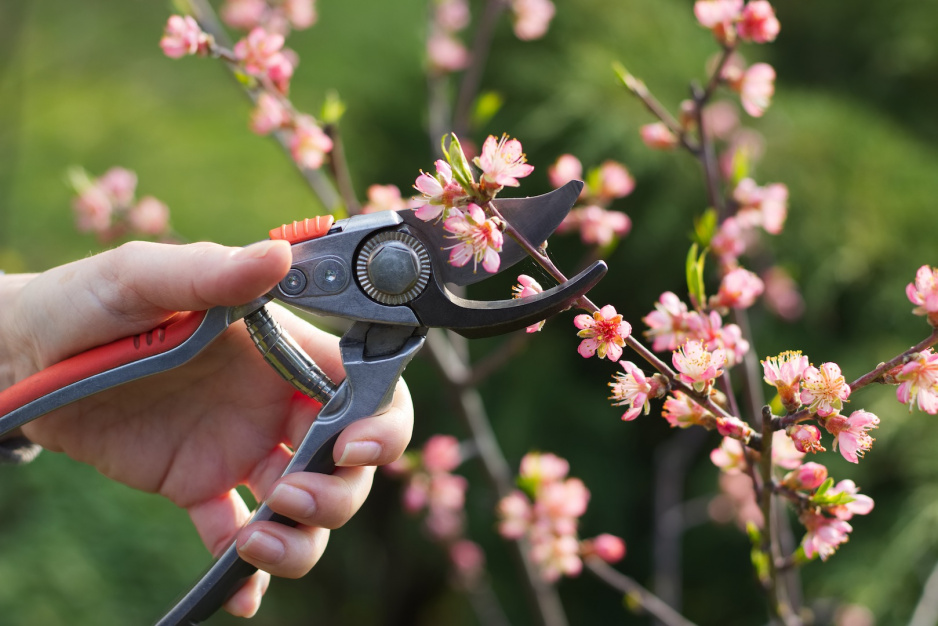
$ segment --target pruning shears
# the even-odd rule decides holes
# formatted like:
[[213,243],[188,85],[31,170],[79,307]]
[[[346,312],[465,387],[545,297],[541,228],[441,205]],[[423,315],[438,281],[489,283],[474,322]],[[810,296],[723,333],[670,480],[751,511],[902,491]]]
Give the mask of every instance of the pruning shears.
[[[596,284],[607,271],[604,262],[597,262],[567,282],[527,298],[496,301],[470,301],[454,295],[445,285],[465,286],[483,280],[489,274],[446,263],[451,242],[440,225],[421,221],[410,209],[353,216],[339,221],[325,216],[272,229],[271,238],[288,240],[292,245],[293,264],[284,279],[266,295],[245,305],[179,313],[157,329],[92,349],[44,369],[0,393],[0,436],[66,404],[121,384],[172,369],[192,359],[235,322],[242,318],[262,356],[290,385],[324,405],[283,474],[301,471],[330,473],[335,469],[331,450],[340,433],[354,421],[386,411],[402,371],[422,346],[429,328],[445,328],[472,339],[500,334],[528,326],[565,309]],[[346,378],[339,385],[332,381],[267,312],[265,305],[273,299],[311,313],[345,318],[353,322],[339,342]],[[159,626],[194,625],[208,619],[257,569],[239,558],[233,543],[175,606],[157,622]],[[584,184],[576,180],[542,197],[495,200],[500,214],[531,243],[540,244],[557,228],[576,200]],[[501,255],[500,271],[511,266],[527,255],[520,245],[506,238]],[[296,524],[261,504],[250,519]]]

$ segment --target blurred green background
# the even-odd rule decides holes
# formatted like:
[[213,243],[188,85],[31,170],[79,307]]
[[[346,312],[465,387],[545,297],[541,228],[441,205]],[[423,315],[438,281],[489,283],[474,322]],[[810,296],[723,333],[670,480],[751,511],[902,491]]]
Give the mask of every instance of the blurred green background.
[[[779,2],[782,33],[774,45],[744,48],[748,59],[770,61],[778,71],[777,95],[766,117],[751,124],[766,136],[769,151],[754,171],[759,182],[786,182],[791,192],[789,225],[767,245],[799,282],[808,301],[805,317],[785,325],[758,307],[750,315],[760,357],[801,348],[816,362],[838,361],[849,381],[927,335],[928,327],[911,312],[903,290],[921,264],[938,265],[935,249],[938,187],[938,45],[938,2],[926,0],[855,4],[820,0],[809,3]],[[170,10],[168,3],[139,0],[3,0],[0,4],[0,266],[9,271],[38,271],[100,250],[93,238],[74,232],[64,171],[77,163],[96,175],[117,164],[138,172],[138,194],[154,194],[171,206],[174,229],[187,239],[240,245],[262,238],[272,226],[313,215],[319,208],[278,146],[247,131],[248,103],[220,63],[205,59],[169,60],[156,45]],[[520,138],[536,170],[519,191],[528,196],[547,191],[546,168],[561,152],[573,152],[589,167],[609,158],[625,162],[637,179],[636,192],[615,205],[633,218],[633,231],[613,253],[610,272],[592,299],[612,303],[637,327],[662,290],[684,293],[683,267],[692,217],[706,209],[700,173],[689,157],[649,152],[636,133],[651,118],[616,82],[609,65],[618,59],[673,109],[715,50],[711,36],[694,22],[691,0],[561,1],[547,39],[522,44],[502,22],[483,81],[505,97],[505,106],[473,139],[504,132]],[[0,469],[0,624],[101,625],[150,623],[209,561],[185,513],[164,500],[127,489],[60,455],[45,453],[29,467]],[[594,494],[580,534],[610,532],[626,539],[630,552],[618,568],[650,586],[654,461],[677,437],[656,414],[626,425],[605,399],[612,365],[578,358],[568,315],[532,339],[521,356],[482,388],[497,433],[513,465],[531,448],[564,455]],[[342,124],[357,193],[373,183],[393,183],[406,190],[435,157],[425,130],[427,87],[422,69],[425,1],[319,1],[320,23],[288,40],[301,57],[291,98],[300,109],[317,112],[328,89],[336,90],[349,107]],[[839,601],[864,603],[884,625],[906,622],[938,557],[938,424],[933,416],[907,413],[889,389],[872,388],[851,400],[883,418],[874,449],[857,468],[830,452],[822,458],[837,479],[851,477],[878,502],[868,519],[854,519],[855,535],[829,562],[804,568],[805,594],[822,622]],[[254,624],[474,624],[469,602],[448,586],[444,554],[425,540],[417,523],[399,514],[398,485],[379,477],[370,501],[349,526],[335,533],[323,562],[302,581],[275,581]],[[704,522],[684,535],[684,613],[699,624],[763,624],[766,614],[750,571],[747,539],[734,527]],[[512,564],[493,528],[493,498],[477,466],[467,465],[471,534],[486,548],[494,589],[513,624],[530,623]],[[585,575],[559,584],[572,624],[650,623],[622,609],[621,597]],[[465,436],[429,363],[418,359],[407,372],[417,411],[415,445],[437,431]],[[717,474],[706,455],[718,438],[713,434],[689,443],[687,499],[714,494]],[[572,269],[582,251],[572,238],[556,238],[551,247],[564,267]],[[475,297],[505,297],[511,280],[506,277]],[[483,356],[501,340],[476,341],[474,352]],[[236,623],[221,615],[211,623]]]

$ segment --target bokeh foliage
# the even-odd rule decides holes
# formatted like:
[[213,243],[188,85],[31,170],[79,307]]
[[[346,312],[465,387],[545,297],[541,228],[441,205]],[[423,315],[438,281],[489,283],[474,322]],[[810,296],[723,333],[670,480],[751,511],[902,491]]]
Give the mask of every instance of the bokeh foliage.
[[[920,264],[938,265],[935,243],[938,180],[936,3],[909,0],[845,7],[835,0],[778,4],[782,33],[776,44],[744,50],[749,59],[770,61],[779,71],[776,100],[765,118],[752,124],[767,137],[769,151],[755,171],[760,182],[785,182],[792,193],[787,230],[768,244],[777,258],[796,275],[809,302],[804,320],[785,325],[759,309],[751,315],[760,357],[791,348],[806,350],[814,362],[838,361],[850,380],[926,335],[925,322],[912,316],[902,290]],[[170,205],[175,229],[188,239],[237,245],[260,239],[272,226],[315,214],[318,206],[277,146],[247,132],[248,102],[220,64],[206,59],[168,60],[156,46],[170,7],[145,0],[14,0],[0,4],[0,260],[6,271],[39,271],[101,249],[72,227],[64,170],[76,163],[97,174],[118,163],[139,173],[139,193],[155,195]],[[705,60],[716,51],[709,35],[693,19],[690,0],[563,1],[546,40],[520,43],[504,23],[498,30],[484,85],[505,97],[504,108],[472,140],[503,131],[520,138],[536,170],[519,191],[530,196],[547,190],[545,167],[563,152],[574,152],[588,166],[611,157],[627,164],[639,182],[635,194],[617,204],[634,219],[633,233],[614,251],[609,272],[593,300],[612,303],[636,326],[664,289],[683,294],[682,275],[692,217],[706,209],[700,173],[687,156],[652,153],[639,144],[637,130],[650,116],[616,82],[610,63],[620,60],[670,106],[687,95],[688,79],[703,79]],[[114,484],[70,460],[48,452],[28,468],[2,469],[0,492],[0,622],[12,624],[135,624],[153,619],[193,579],[208,559],[185,514],[158,498]],[[568,314],[550,323],[502,373],[483,387],[492,421],[512,463],[532,448],[564,455],[594,493],[583,536],[609,531],[627,539],[630,553],[620,567],[641,582],[650,583],[654,457],[658,446],[676,436],[656,415],[624,425],[605,399],[612,365],[579,359]],[[291,96],[299,108],[317,112],[328,89],[336,90],[349,107],[341,125],[359,195],[372,183],[394,183],[407,190],[420,168],[430,168],[436,139],[427,138],[422,46],[426,9],[422,0],[319,1],[320,24],[289,39],[301,58]],[[862,601],[886,624],[906,621],[938,556],[938,467],[935,417],[906,413],[887,388],[859,392],[853,403],[884,418],[872,453],[856,468],[830,453],[823,458],[837,478],[852,477],[878,504],[868,519],[854,519],[855,535],[826,565],[812,564],[804,572],[808,600]],[[473,624],[469,604],[446,585],[444,556],[424,540],[416,523],[399,515],[396,485],[381,478],[362,514],[334,535],[324,561],[302,581],[276,581],[256,624]],[[701,624],[762,624],[766,616],[748,564],[747,539],[733,528],[706,523],[686,534],[685,613]],[[527,619],[509,559],[492,526],[493,497],[478,469],[469,464],[471,530],[487,550],[494,586],[514,624]],[[407,375],[417,406],[416,444],[437,431],[464,435],[429,364],[417,360]],[[586,577],[560,584],[573,623],[647,623],[621,609],[621,598]],[[696,448],[686,486],[689,498],[714,492],[716,475],[704,447]],[[551,249],[565,268],[573,270],[581,253],[575,241],[558,237]],[[476,290],[479,298],[506,297],[507,278]],[[485,340],[472,347],[481,356],[502,340]]]

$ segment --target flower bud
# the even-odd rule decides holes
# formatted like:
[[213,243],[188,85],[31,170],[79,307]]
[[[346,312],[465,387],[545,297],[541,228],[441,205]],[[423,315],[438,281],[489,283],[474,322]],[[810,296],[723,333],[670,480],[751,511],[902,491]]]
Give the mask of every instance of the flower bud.
[[826,450],[820,443],[821,435],[820,431],[816,426],[797,424],[787,428],[786,432],[793,442],[798,451],[806,453],[810,452],[813,453]]
[[783,478],[782,483],[784,486],[794,490],[813,490],[820,486],[827,478],[828,474],[827,468],[820,464],[813,462],[806,462],[798,468],[790,472]]

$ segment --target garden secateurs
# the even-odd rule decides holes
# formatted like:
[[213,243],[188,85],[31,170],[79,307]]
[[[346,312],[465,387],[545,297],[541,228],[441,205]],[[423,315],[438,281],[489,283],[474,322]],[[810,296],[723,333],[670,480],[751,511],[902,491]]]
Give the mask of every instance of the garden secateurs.
[[[283,280],[265,296],[247,304],[178,314],[155,330],[98,347],[51,366],[0,393],[0,436],[66,404],[118,385],[179,366],[194,357],[238,319],[242,319],[264,359],[291,385],[323,406],[284,473],[307,471],[330,473],[334,470],[333,446],[340,433],[352,422],[385,411],[404,368],[423,345],[429,327],[445,328],[470,338],[501,334],[528,326],[565,309],[597,283],[606,271],[605,263],[597,262],[569,281],[528,298],[496,301],[470,301],[454,295],[445,285],[465,286],[487,277],[469,264],[459,268],[446,262],[451,242],[441,225],[422,221],[410,209],[359,215],[338,221],[326,216],[275,228],[269,236],[291,242],[293,263]],[[265,304],[273,299],[311,313],[345,318],[353,322],[340,341],[340,353],[346,377],[339,385],[333,382],[267,312]],[[210,617],[257,569],[239,558],[234,542],[191,589],[157,624],[161,626],[197,624]],[[548,194],[531,198],[495,200],[499,212],[528,241],[539,245],[557,228],[576,200],[584,184],[574,181]],[[501,254],[500,270],[511,266],[527,254],[515,241],[506,239]],[[250,521],[269,520],[296,525],[261,503]]]

